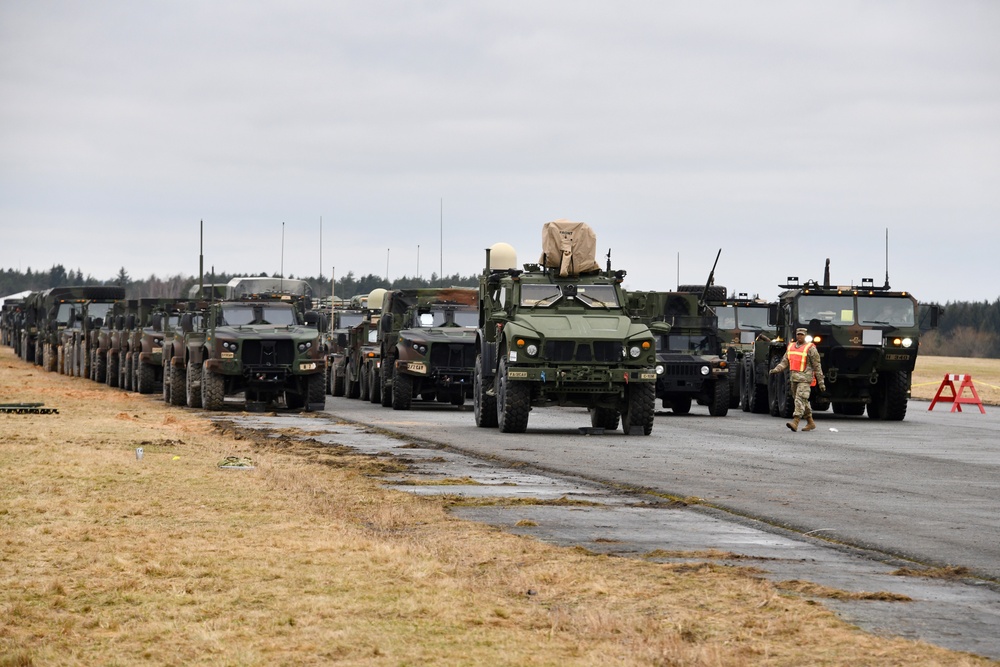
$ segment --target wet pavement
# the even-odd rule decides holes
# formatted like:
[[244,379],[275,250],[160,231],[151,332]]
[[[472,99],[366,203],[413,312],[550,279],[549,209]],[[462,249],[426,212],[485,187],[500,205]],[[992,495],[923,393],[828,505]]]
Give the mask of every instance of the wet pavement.
[[953,580],[891,574],[902,567],[918,567],[912,562],[818,540],[747,518],[699,506],[682,506],[656,496],[625,492],[586,480],[563,476],[478,457],[401,433],[396,437],[361,423],[350,423],[328,414],[262,414],[230,413],[212,418],[257,430],[299,429],[302,438],[332,445],[348,446],[364,454],[395,457],[407,465],[407,473],[385,477],[386,484],[404,492],[499,498],[531,498],[543,501],[577,501],[582,504],[454,507],[455,516],[492,525],[558,545],[583,547],[595,553],[677,562],[689,559],[661,557],[666,553],[717,551],[728,557],[710,559],[722,565],[752,566],[772,581],[802,580],[849,592],[886,592],[911,598],[910,602],[872,600],[846,601],[821,598],[821,603],[868,632],[922,640],[944,647],[1000,660],[1000,586],[976,579]]

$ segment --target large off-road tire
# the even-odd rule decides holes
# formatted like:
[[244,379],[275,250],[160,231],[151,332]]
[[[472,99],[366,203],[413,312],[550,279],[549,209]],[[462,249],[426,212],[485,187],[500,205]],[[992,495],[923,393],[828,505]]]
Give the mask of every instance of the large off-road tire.
[[744,370],[742,364],[738,363],[735,367],[730,366],[730,375],[728,379],[729,391],[730,395],[729,400],[729,408],[734,409],[741,406],[741,400],[743,385],[743,374]]
[[[144,363],[137,359],[133,359],[136,365],[135,380],[135,391],[141,394],[149,394],[153,393],[155,385],[155,367],[150,364]],[[200,404],[200,400],[197,404],[188,406],[195,407]]]
[[373,364],[364,369],[364,372],[369,376],[369,387],[370,391],[369,398],[370,402],[374,404],[379,404],[381,400],[382,391],[380,379],[380,374],[377,368]]
[[126,352],[124,355],[124,361],[122,365],[123,382],[122,387],[129,391],[133,391],[134,379],[134,358],[131,352]]
[[47,344],[44,346],[43,357],[44,370],[47,372],[56,372],[57,369],[58,355],[51,344]]
[[[706,293],[705,298],[709,301],[722,301],[727,299],[728,293],[725,286],[717,285],[710,285]],[[679,285],[677,291],[680,292],[695,293],[700,296],[705,289],[705,285],[693,285],[686,284]]]
[[498,425],[501,432],[508,433],[522,433],[526,431],[530,409],[530,387],[527,382],[510,381],[508,377],[507,357],[506,352],[501,360],[495,379],[497,414]]
[[709,393],[711,400],[708,407],[710,416],[722,417],[727,415],[730,405],[729,378],[723,378],[715,381],[710,389]]
[[164,402],[170,404],[170,386],[169,381],[170,375],[169,368],[171,362],[169,358],[164,358],[164,365],[162,369],[162,374],[163,380],[161,384],[162,386],[162,397]]
[[359,373],[359,398],[363,401],[370,402],[370,379],[369,375],[363,367]]
[[690,413],[692,402],[691,396],[680,396],[668,400],[664,399],[664,408],[668,407],[676,414],[683,414],[685,415]]
[[[792,393],[789,372],[786,370],[780,373],[768,376],[768,397],[769,411],[771,415],[789,419],[794,411],[794,397]],[[774,358],[772,368],[781,360]]]
[[95,382],[101,383],[105,383],[107,375],[108,358],[106,350],[103,354],[99,349],[94,355],[95,356],[93,366],[93,378]]
[[201,407],[206,410],[215,411],[221,410],[224,405],[225,393],[224,389],[225,385],[224,376],[210,370],[206,362],[202,365],[201,403]]
[[107,386],[114,388],[118,388],[119,378],[119,356],[117,352],[109,350],[106,355],[107,366],[105,380]]
[[[202,367],[189,360],[185,374],[186,378],[185,387],[186,403],[187,407],[196,408],[200,408],[202,404],[201,393],[201,387]],[[144,367],[148,367],[148,364],[140,364]]]
[[598,407],[590,409],[591,426],[594,428],[601,428],[607,431],[616,431],[620,422],[620,412],[614,408]]
[[357,399],[360,395],[360,387],[358,382],[354,381],[351,377],[351,370],[349,367],[345,373],[345,397],[349,399]]
[[183,406],[186,402],[186,375],[185,368],[171,363],[169,367],[170,382],[169,403],[176,406]]
[[626,401],[625,408],[622,413],[622,430],[627,435],[650,435],[653,429],[655,408],[655,384],[649,383],[637,383],[626,386]]
[[392,408],[395,410],[409,410],[411,407],[413,391],[413,377],[395,370],[393,375],[392,386]]
[[379,379],[380,379],[381,391],[380,403],[382,407],[391,407],[393,404],[393,386],[392,381],[393,377],[392,373],[395,366],[395,360],[393,357],[383,358],[380,366]]
[[333,376],[331,382],[331,395],[337,397],[341,397],[345,395],[345,376],[337,373],[336,369],[332,369]]
[[487,394],[493,387],[493,380],[484,378],[484,368],[481,354],[477,354],[475,361],[473,384],[473,407],[475,422],[478,427],[487,428],[495,428],[498,424],[496,402],[496,396]]
[[305,378],[306,392],[305,390],[307,409],[312,410],[321,410],[325,409],[326,396],[325,387],[325,380],[322,374],[309,375]]
[[881,373],[877,387],[877,391],[873,392],[872,401],[867,407],[869,417],[873,419],[883,419],[889,421],[902,421],[905,417],[908,400],[907,396],[910,382],[909,371],[887,371]]
[[57,356],[57,369],[60,374],[66,374],[65,355],[65,350],[64,346],[60,345],[57,348],[56,358]]

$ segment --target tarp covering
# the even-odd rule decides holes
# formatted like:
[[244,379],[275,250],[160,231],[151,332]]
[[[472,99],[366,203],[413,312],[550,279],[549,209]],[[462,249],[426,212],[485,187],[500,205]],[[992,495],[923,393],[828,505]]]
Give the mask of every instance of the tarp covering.
[[596,236],[591,228],[584,222],[573,222],[563,218],[543,224],[542,243],[542,256],[539,262],[548,268],[558,268],[560,277],[565,277],[600,270],[596,260]]

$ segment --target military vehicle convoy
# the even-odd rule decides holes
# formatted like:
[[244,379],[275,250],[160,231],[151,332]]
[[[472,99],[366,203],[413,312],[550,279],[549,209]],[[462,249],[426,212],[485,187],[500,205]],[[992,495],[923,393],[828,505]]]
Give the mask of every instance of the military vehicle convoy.
[[477,292],[475,288],[448,288],[422,288],[391,290],[385,293],[378,325],[379,356],[380,360],[379,388],[381,405],[399,410],[410,409],[414,398],[449,403],[459,407],[471,396],[475,355],[476,327],[478,323]]
[[[829,264],[827,260],[823,284],[812,280],[799,284],[797,277],[789,277],[770,313],[776,327],[773,339],[761,336],[755,341],[752,354],[745,357],[744,372],[748,411],[789,418],[793,405],[788,372],[769,376],[769,370],[779,363],[796,328],[808,329],[807,341],[815,344],[820,354],[827,392],[823,395],[814,387],[809,401],[814,411],[824,411],[831,407],[835,414],[860,415],[866,411],[871,419],[901,421],[905,417],[911,385],[911,378],[919,348],[918,302],[909,292],[891,291],[887,277],[884,285],[878,288],[870,278],[863,278],[860,285],[837,286],[830,283]],[[931,327],[936,327],[939,309],[930,308]]]
[[689,414],[693,400],[708,407],[710,416],[726,416],[730,406],[730,369],[728,360],[723,356],[716,315],[700,301],[700,295],[690,292],[671,292],[637,291],[626,294],[628,311],[634,320],[648,324],[663,322],[670,326],[669,332],[656,334],[656,397],[661,399],[664,408],[678,414]]
[[[372,315],[380,310],[382,297],[386,290],[379,287],[364,298],[354,297],[347,307],[334,307],[330,313],[330,321],[329,332],[326,338],[328,350],[327,363],[327,393],[334,396],[344,396],[347,389],[351,330],[358,326],[371,321]],[[359,366],[353,366],[351,377],[352,388],[357,388],[354,383],[359,383],[357,372]],[[357,398],[358,396],[347,393],[348,397]]]
[[499,242],[486,251],[486,264],[479,285],[479,311],[473,392],[475,423],[480,427],[499,427],[500,432],[517,433],[526,431],[530,411],[537,406],[577,406],[589,409],[592,427],[613,431],[620,423],[625,434],[650,435],[654,421],[656,370],[655,340],[651,328],[665,334],[670,326],[657,322],[649,325],[633,321],[625,308],[625,297],[621,285],[626,271],[611,271],[610,260],[603,272],[595,260],[596,238],[587,224],[558,219],[543,226],[542,256],[539,263],[517,268],[516,254],[510,245]]
[[318,315],[310,309],[311,288],[306,281],[263,277],[233,278],[226,286],[226,300],[187,310],[181,315],[178,328],[169,339],[165,336],[163,354],[164,397],[167,402],[212,410],[222,409],[226,396],[243,394],[248,404],[273,404],[281,400],[289,408],[322,409],[325,405],[325,381],[326,359]]

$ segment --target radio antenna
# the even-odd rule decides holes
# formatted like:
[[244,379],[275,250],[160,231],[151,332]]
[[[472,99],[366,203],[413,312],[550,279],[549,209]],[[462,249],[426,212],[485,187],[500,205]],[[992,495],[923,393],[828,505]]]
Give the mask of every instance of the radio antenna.
[[886,228],[885,237],[885,279],[884,290],[890,290],[889,277],[888,266],[889,246],[889,242],[888,240],[889,236],[888,232],[888,228]]

